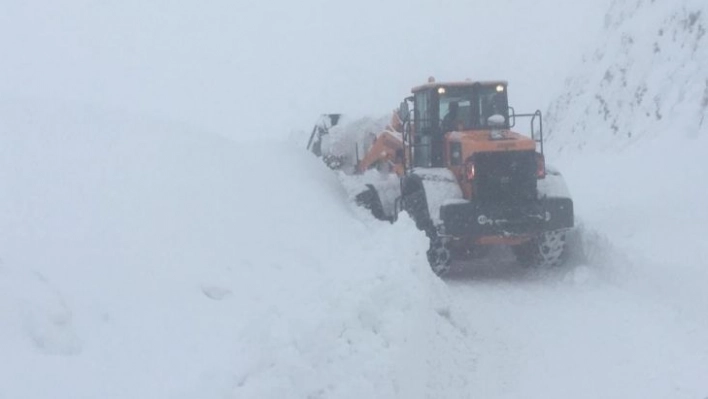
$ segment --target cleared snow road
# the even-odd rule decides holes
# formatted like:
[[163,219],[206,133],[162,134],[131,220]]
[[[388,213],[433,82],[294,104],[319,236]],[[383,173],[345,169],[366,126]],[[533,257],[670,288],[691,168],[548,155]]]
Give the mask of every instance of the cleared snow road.
[[511,271],[515,264],[502,264],[495,274],[483,264],[448,281],[453,297],[453,313],[457,325],[470,332],[471,346],[478,352],[476,367],[471,372],[472,397],[604,398],[651,397],[703,397],[707,391],[704,377],[708,374],[708,366],[705,345],[697,325],[682,320],[672,307],[598,279],[587,268],[580,268],[566,275],[559,273],[541,276]]

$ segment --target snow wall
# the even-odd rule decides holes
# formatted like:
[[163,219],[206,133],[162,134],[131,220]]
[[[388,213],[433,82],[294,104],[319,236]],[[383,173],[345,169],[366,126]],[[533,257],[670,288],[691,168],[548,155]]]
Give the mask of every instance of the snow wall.
[[426,239],[406,217],[394,225],[382,224],[351,204],[336,175],[305,150],[283,142],[233,142],[136,115],[123,115],[85,107],[21,101],[0,102],[0,352],[5,360],[0,366],[0,398],[148,398],[423,397],[431,391],[437,396],[463,390],[466,379],[458,377],[473,354],[462,346],[465,332],[455,327],[443,283],[433,275],[425,259]]

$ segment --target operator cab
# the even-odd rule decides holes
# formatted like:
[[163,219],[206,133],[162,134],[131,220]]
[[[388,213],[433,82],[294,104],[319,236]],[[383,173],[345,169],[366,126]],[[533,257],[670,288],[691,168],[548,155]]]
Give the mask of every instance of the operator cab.
[[445,134],[454,131],[488,130],[497,129],[509,129],[510,125],[509,110],[507,92],[507,83],[503,81],[438,83],[431,79],[429,83],[413,89],[415,138],[413,145],[415,152],[413,159],[413,166],[428,167],[444,167],[443,144]]

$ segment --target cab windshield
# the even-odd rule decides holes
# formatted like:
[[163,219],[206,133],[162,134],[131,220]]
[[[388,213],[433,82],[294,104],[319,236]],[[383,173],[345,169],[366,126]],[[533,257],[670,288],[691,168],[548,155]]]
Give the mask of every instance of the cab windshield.
[[[508,104],[505,86],[499,85],[492,86],[456,87],[448,87],[439,89],[439,112],[442,132],[468,130],[489,129],[495,127],[509,128]],[[503,117],[503,124],[491,124],[489,118],[494,115],[499,115]]]

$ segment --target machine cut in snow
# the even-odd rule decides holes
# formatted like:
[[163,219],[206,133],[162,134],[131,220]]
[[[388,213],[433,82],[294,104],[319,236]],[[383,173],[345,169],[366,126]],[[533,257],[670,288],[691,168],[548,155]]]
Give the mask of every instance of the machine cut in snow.
[[[313,130],[308,147],[331,167],[342,170],[358,179],[363,189],[356,196],[357,203],[370,210],[376,218],[393,222],[401,210],[407,212],[429,239],[428,260],[435,273],[442,275],[448,272],[452,259],[468,257],[484,245],[509,245],[522,265],[555,266],[564,263],[567,233],[574,225],[573,203],[560,172],[546,165],[543,150],[543,127],[541,111],[519,115],[508,105],[507,81],[471,81],[439,83],[430,77],[428,83],[412,89],[412,95],[402,102],[388,123],[375,121],[341,124],[339,115],[325,115]],[[530,137],[511,130],[520,118],[530,119]]]

